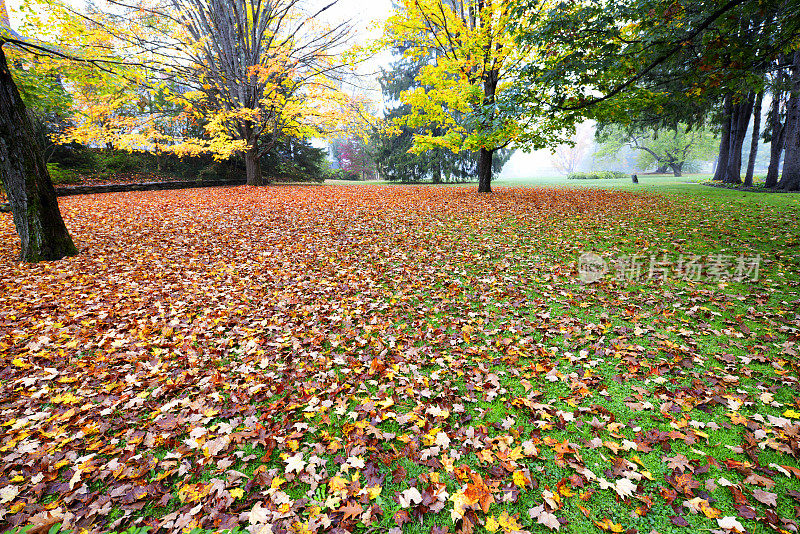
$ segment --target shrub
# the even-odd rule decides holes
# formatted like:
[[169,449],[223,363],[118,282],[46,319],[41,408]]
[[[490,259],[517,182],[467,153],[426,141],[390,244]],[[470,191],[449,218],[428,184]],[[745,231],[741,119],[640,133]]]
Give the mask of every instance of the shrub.
[[113,172],[126,172],[139,171],[143,170],[142,159],[140,155],[123,151],[115,151],[111,152],[102,152],[98,154],[101,168]]
[[331,170],[331,175],[327,178],[338,180],[343,180],[356,181],[360,180],[360,174],[356,172],[352,171],[348,171],[341,169],[337,169],[332,171]]
[[62,145],[54,145],[53,152],[49,159],[50,162],[56,163],[63,168],[72,169],[82,171],[92,171],[97,167],[98,161],[96,152],[92,149],[75,142]]
[[629,177],[626,173],[619,171],[593,171],[589,172],[574,172],[567,175],[567,179],[574,180],[603,179],[620,179]]
[[202,168],[196,176],[199,181],[214,181],[221,180],[225,179],[226,171],[223,167],[221,163],[216,162]]
[[76,172],[69,169],[63,168],[58,163],[47,163],[47,167],[51,178],[51,180],[54,185],[74,183],[79,181],[79,177]]

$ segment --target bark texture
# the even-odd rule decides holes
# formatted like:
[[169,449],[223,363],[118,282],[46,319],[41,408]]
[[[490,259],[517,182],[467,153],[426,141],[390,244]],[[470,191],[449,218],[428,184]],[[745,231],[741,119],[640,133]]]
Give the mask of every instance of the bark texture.
[[42,153],[35,135],[35,131],[8,67],[5,55],[0,44],[0,179],[10,202],[15,226],[21,242],[20,260],[27,262],[54,260],[76,255],[78,252],[67,230],[60,213],[56,195]]
[[777,186],[778,188],[793,191],[800,190],[800,49],[793,53],[790,94],[787,103],[784,148],[784,159],[781,179]]
[[770,114],[771,141],[770,144],[770,161],[764,187],[771,188],[776,186],[778,182],[780,161],[783,151],[785,132],[785,124],[781,121],[780,114],[780,109],[783,98],[783,93],[778,93],[773,96],[772,108]]
[[754,95],[750,94],[738,103],[733,105],[733,111],[731,117],[729,139],[730,137],[730,146],[727,158],[727,164],[723,181],[724,183],[733,184],[741,184],[742,149],[747,132],[750,116],[752,113],[754,102]]
[[[478,175],[479,183],[478,192],[491,193],[491,183],[493,168],[493,156],[496,149],[481,148],[478,157]],[[483,103],[485,108],[491,108],[495,102],[497,87],[499,79],[499,72],[496,70],[490,70],[485,74],[484,83],[484,96]]]
[[491,193],[492,165],[494,150],[488,150],[482,147],[479,152],[478,170],[479,180],[478,192]]
[[726,170],[728,166],[728,156],[730,147],[731,127],[732,105],[732,99],[731,95],[726,95],[724,102],[722,125],[722,133],[719,152],[716,169],[713,178],[714,181],[722,181],[725,175]]
[[260,155],[257,148],[255,147],[248,150],[245,154],[246,178],[247,185],[259,186],[264,185],[264,181],[260,161]]

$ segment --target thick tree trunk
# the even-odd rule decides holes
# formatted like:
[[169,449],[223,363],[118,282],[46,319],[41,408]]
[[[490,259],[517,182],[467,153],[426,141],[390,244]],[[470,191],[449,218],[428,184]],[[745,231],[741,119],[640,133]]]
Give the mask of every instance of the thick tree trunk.
[[479,150],[478,171],[479,183],[478,192],[491,193],[492,166],[494,150],[488,150],[483,148]]
[[728,155],[727,167],[723,182],[729,184],[742,184],[741,176],[742,154],[743,144],[747,133],[747,129],[754,102],[754,95],[751,94],[743,101],[733,106],[734,110],[732,115],[730,139],[730,147]]
[[21,241],[21,261],[32,262],[61,259],[66,256],[75,256],[78,252],[66,228],[60,213],[55,192],[29,117],[9,70],[4,52],[0,46],[0,176],[11,206],[15,226]]
[[771,133],[770,156],[770,161],[765,184],[765,188],[773,188],[778,184],[779,168],[783,151],[785,135],[785,124],[780,121],[780,102],[782,98],[782,94],[773,95],[773,105],[771,113]]
[[800,190],[800,50],[796,50],[793,55],[790,95],[787,102],[786,115],[784,157],[783,168],[780,181],[777,185],[778,188],[791,191]]
[[[493,156],[496,149],[481,148],[479,152],[478,165],[478,173],[479,183],[478,192],[491,193],[491,182],[493,170]],[[485,74],[484,81],[484,96],[483,103],[484,107],[494,106],[495,101],[496,91],[500,73],[496,70],[491,70]]]
[[657,168],[655,172],[658,174],[666,174],[668,171],[668,164],[661,164],[659,163]]
[[246,181],[247,185],[258,186],[264,185],[264,182],[260,162],[260,156],[257,147],[252,147],[245,153]]
[[678,162],[674,163],[670,163],[669,165],[671,168],[675,177],[681,177],[682,175],[682,168],[684,163],[682,162]]
[[744,185],[752,188],[754,171],[759,143],[762,105],[764,93],[762,91],[758,93],[753,110],[753,122],[752,136],[747,169],[745,178]]
[[[780,115],[781,107],[784,97],[783,91],[779,87],[773,90],[772,99],[772,105],[770,113],[770,135],[771,139],[770,148],[770,161],[765,182],[765,188],[772,188],[776,186],[778,182],[780,164],[784,146],[785,132],[785,125],[781,120]],[[784,75],[783,69],[779,69],[776,78],[776,86],[782,83]],[[783,61],[783,55],[779,60]]]
[[719,152],[717,160],[717,165],[715,173],[713,177],[713,181],[723,181],[728,164],[728,156],[730,147],[730,143],[732,116],[732,99],[731,95],[726,95],[724,102],[722,126],[722,133]]

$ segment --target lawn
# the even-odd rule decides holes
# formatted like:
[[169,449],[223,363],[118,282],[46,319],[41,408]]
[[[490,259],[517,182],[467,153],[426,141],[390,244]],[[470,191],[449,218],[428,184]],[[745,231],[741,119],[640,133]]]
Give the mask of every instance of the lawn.
[[[727,191],[686,182],[699,180],[644,177],[641,183],[498,182],[493,195],[477,195],[474,185],[445,187],[383,185],[195,189],[61,198],[60,205],[82,255],[58,262],[28,265],[15,262],[18,245],[9,214],[0,214],[0,414],[0,531],[16,525],[64,523],[70,528],[104,531],[149,525],[165,532],[245,527],[254,532],[597,532],[794,531],[800,503],[800,397],[798,393],[800,306],[800,195]],[[610,269],[597,283],[582,283],[578,258],[592,250]],[[613,261],[639,255],[642,267],[618,273]],[[693,256],[702,269],[697,277],[675,269]]]

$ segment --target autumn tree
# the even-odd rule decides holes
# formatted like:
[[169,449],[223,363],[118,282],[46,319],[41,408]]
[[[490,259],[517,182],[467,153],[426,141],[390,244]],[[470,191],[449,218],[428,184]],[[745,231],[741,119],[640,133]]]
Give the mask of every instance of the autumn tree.
[[331,154],[341,170],[357,174],[362,180],[375,174],[375,163],[373,155],[368,144],[364,139],[354,135],[342,138],[334,139],[331,145]]
[[62,219],[55,193],[31,117],[22,99],[9,67],[4,49],[6,45],[28,46],[28,42],[10,29],[5,2],[0,0],[0,180],[11,205],[14,224],[21,241],[20,260],[28,262],[55,260],[78,253]]
[[[245,160],[248,184],[262,185],[261,158],[284,137],[308,138],[332,130],[340,119],[341,103],[346,98],[336,86],[336,79],[351,61],[344,54],[351,27],[346,23],[326,25],[323,14],[337,2],[333,1],[316,10],[307,0],[278,0],[264,3],[258,0],[108,0],[91,4],[88,10],[79,10],[67,2],[53,1],[45,7],[56,14],[57,20],[80,20],[95,38],[88,48],[94,50],[113,49],[127,69],[122,76],[100,78],[105,72],[82,78],[75,84],[81,116],[72,131],[73,139],[95,143],[96,138],[128,150],[144,147],[154,151],[168,150],[181,156],[209,153],[222,160],[239,153]],[[202,126],[202,136],[170,131],[169,124],[185,124],[188,119]],[[153,102],[154,93],[160,93],[160,102]]]
[[[345,63],[340,55],[350,33],[350,26],[344,22],[332,27],[323,23],[320,16],[336,2],[329,3],[319,10],[306,11],[307,3],[300,0],[277,0],[269,3],[256,0],[169,0],[165,5],[137,4],[137,12],[164,14],[177,23],[158,59],[191,90],[182,95],[195,115],[204,119],[208,136],[207,140],[192,140],[183,145],[185,152],[211,151],[223,157],[240,152],[245,158],[248,185],[262,185],[261,158],[283,136],[307,137],[316,133],[330,111],[319,103],[331,90],[330,79]],[[139,43],[142,48],[159,38],[155,36]]]
[[391,47],[406,46],[403,55],[410,58],[419,58],[434,53],[435,61],[423,66],[417,80],[419,86],[401,93],[401,101],[411,107],[411,113],[398,119],[397,123],[422,132],[414,134],[412,150],[417,153],[441,147],[456,152],[467,150],[477,153],[478,192],[491,192],[493,159],[498,150],[512,145],[541,148],[553,141],[563,128],[552,116],[538,116],[536,105],[511,105],[506,96],[514,81],[515,71],[521,62],[531,60],[533,47],[520,47],[513,40],[511,30],[511,2],[507,0],[403,0],[386,23],[384,42]]

